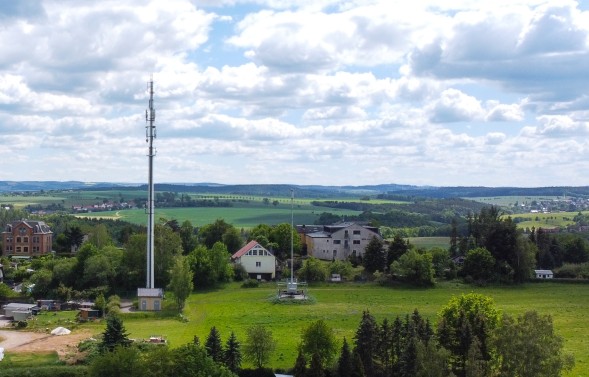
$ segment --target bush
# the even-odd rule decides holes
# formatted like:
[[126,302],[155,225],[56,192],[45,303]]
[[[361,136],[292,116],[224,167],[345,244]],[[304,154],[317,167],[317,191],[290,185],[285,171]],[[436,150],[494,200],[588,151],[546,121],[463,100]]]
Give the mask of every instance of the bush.
[[570,263],[566,263],[560,267],[554,270],[554,274],[556,278],[570,278],[585,279],[589,278],[589,263],[575,264]]
[[243,288],[255,288],[259,287],[259,283],[257,280],[253,279],[248,279],[244,281],[241,286]]
[[248,279],[248,274],[243,265],[236,263],[233,266],[233,272],[234,280],[237,281],[243,281]]
[[27,327],[27,322],[25,321],[18,321],[15,326],[18,329],[22,329]]

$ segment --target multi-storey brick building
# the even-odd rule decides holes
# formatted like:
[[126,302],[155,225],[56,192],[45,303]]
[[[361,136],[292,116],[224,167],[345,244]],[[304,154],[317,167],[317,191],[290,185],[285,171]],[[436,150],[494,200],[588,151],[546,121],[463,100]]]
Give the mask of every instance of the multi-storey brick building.
[[45,222],[41,221],[19,220],[6,225],[2,237],[3,253],[5,256],[24,257],[30,257],[50,254],[52,250],[52,241],[53,233],[49,227]]
[[378,227],[367,226],[351,223],[340,223],[332,225],[297,225],[297,231],[301,237],[302,244],[307,250],[308,255],[324,260],[344,260],[351,256],[361,257],[370,241],[375,237],[382,240]]

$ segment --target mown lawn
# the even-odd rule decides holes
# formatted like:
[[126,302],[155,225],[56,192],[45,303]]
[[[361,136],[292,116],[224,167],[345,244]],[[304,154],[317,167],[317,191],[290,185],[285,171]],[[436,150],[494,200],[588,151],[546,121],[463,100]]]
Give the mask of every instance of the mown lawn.
[[517,315],[529,310],[536,310],[542,314],[549,314],[553,317],[556,331],[564,337],[566,350],[573,353],[576,359],[576,367],[569,376],[589,376],[589,318],[586,314],[589,307],[589,285],[548,283],[533,283],[515,287],[490,287],[482,288],[464,285],[460,283],[442,283],[433,289],[389,288],[366,284],[345,283],[341,285],[327,284],[310,288],[309,292],[314,302],[306,305],[276,304],[271,298],[276,292],[275,284],[267,284],[259,288],[243,289],[237,284],[231,284],[222,289],[192,294],[185,310],[186,322],[173,318],[163,318],[139,319],[135,314],[124,319],[126,328],[134,338],[146,338],[152,335],[165,335],[174,347],[188,342],[197,336],[204,342],[212,326],[216,326],[225,342],[233,330],[239,339],[244,340],[246,328],[254,324],[262,324],[270,328],[279,345],[271,362],[273,368],[288,368],[293,366],[302,329],[314,320],[323,319],[335,332],[340,341],[345,337],[351,340],[364,310],[368,310],[380,321],[385,318],[394,319],[397,315],[404,316],[416,309],[435,324],[437,314],[453,295],[472,292],[481,293],[492,297],[498,307],[508,314]]

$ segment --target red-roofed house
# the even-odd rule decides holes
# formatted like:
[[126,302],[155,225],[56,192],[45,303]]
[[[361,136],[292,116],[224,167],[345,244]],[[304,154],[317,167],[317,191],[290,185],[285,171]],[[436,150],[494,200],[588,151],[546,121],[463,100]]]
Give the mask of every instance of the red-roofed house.
[[253,240],[246,245],[231,256],[232,262],[242,265],[250,277],[259,280],[269,280],[274,279],[276,270],[276,257],[269,251],[263,247],[257,242],[257,241]]

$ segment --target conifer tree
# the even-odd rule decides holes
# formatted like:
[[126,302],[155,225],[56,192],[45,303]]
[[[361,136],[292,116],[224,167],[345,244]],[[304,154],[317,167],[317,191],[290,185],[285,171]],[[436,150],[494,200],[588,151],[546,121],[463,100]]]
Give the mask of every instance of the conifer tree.
[[346,338],[344,337],[343,343],[338,361],[337,368],[337,373],[338,377],[351,377],[353,368],[353,355],[351,354],[349,346]]
[[365,372],[361,357],[357,352],[353,352],[353,357],[352,370],[351,377],[365,377],[367,376]]
[[241,358],[240,344],[237,339],[234,332],[232,332],[226,343],[224,354],[224,362],[228,369],[235,373],[237,373],[241,367]]
[[366,271],[371,274],[377,271],[384,272],[386,263],[386,257],[385,253],[383,249],[383,242],[375,237],[373,237],[366,247],[363,258],[363,265]]
[[218,363],[222,363],[224,359],[224,355],[222,345],[221,338],[219,333],[215,326],[213,326],[210,331],[205,344],[205,348],[207,355],[211,357],[214,361]]
[[364,311],[360,324],[356,332],[355,339],[355,348],[354,352],[358,354],[362,362],[363,368],[365,372],[368,376],[372,376],[374,368],[374,359],[376,352],[376,345],[378,337],[378,326],[373,316],[368,311]]
[[123,325],[122,319],[115,315],[109,315],[107,318],[105,331],[103,332],[102,342],[100,346],[101,350],[112,351],[118,346],[128,346],[130,342],[128,335]]

